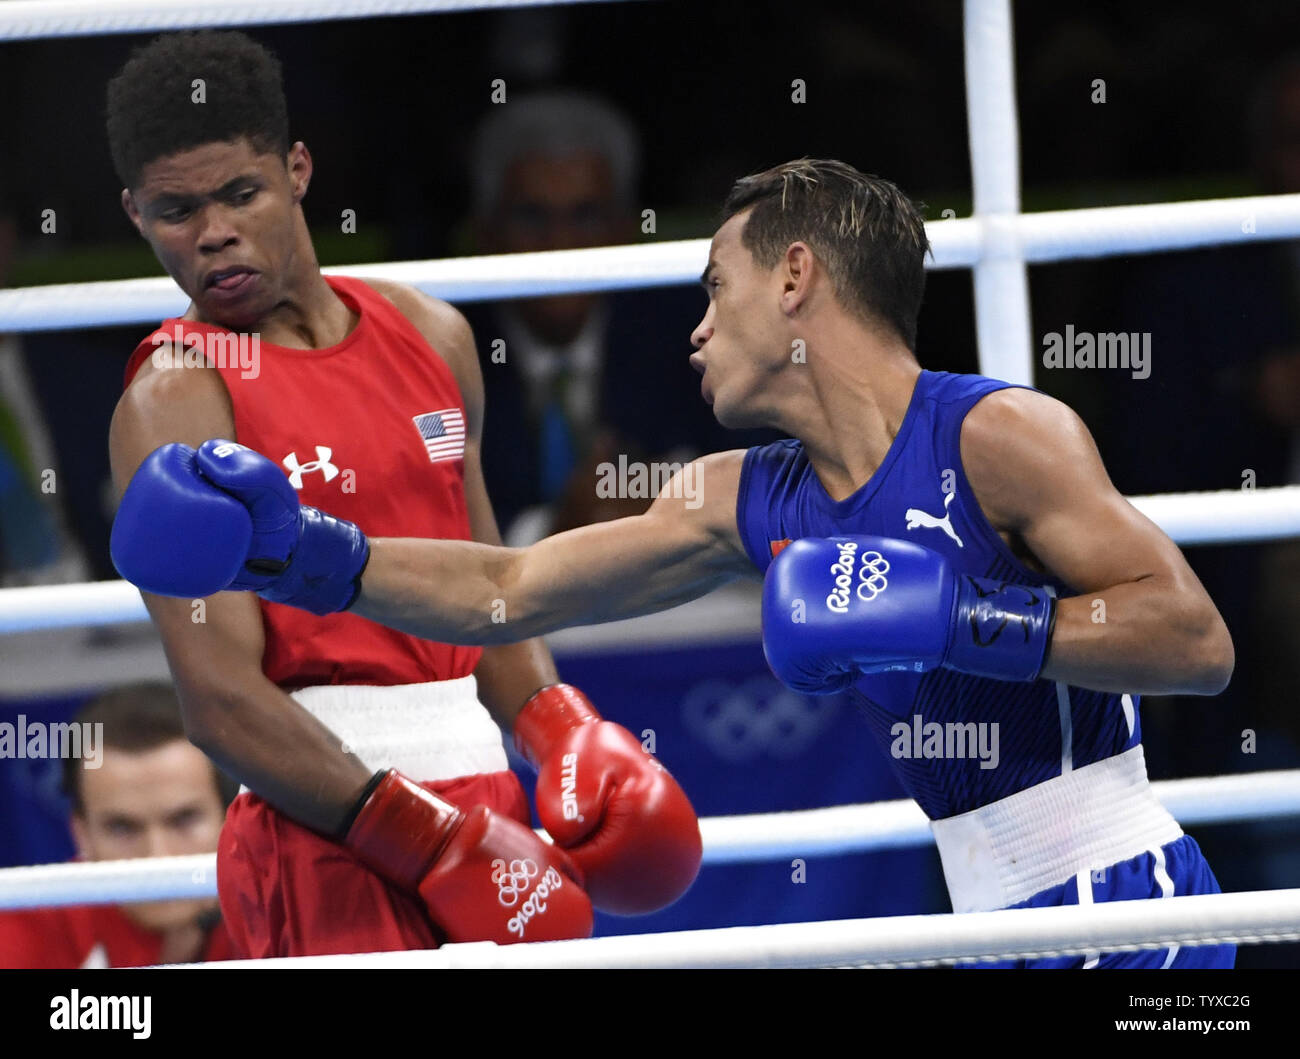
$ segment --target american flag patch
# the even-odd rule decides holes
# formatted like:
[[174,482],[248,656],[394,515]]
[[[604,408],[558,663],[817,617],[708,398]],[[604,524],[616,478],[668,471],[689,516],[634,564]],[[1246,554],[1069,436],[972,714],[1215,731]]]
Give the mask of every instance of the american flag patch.
[[435,463],[463,458],[465,441],[465,421],[461,410],[453,408],[419,415],[412,417],[431,460]]

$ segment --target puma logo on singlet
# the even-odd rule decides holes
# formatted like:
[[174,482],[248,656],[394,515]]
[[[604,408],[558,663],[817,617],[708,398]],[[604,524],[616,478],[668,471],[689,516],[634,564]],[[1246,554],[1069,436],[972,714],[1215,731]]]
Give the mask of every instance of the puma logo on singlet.
[[[907,521],[906,528],[912,530],[919,528],[935,528],[940,529],[960,547],[964,547],[963,542],[951,525],[950,514],[946,513],[941,519],[917,508],[910,508],[904,513]],[[947,512],[956,493],[951,491],[946,493],[944,501],[945,512]]]

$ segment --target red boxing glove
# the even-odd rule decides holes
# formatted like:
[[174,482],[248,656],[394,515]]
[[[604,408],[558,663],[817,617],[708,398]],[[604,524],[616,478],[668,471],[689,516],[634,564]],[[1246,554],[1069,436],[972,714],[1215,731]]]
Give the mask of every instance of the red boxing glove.
[[378,782],[348,829],[345,844],[373,870],[399,886],[420,894],[434,923],[451,942],[491,941],[500,944],[590,937],[593,926],[592,905],[581,884],[581,875],[563,851],[548,845],[524,825],[480,805],[464,811],[428,791],[393,769],[377,776]]
[[536,802],[540,820],[557,844],[567,849],[583,872],[592,902],[600,909],[622,915],[641,915],[661,909],[681,897],[696,878],[703,855],[697,817],[685,793],[663,766],[643,749],[639,741],[621,725],[602,720],[582,692],[567,684],[544,687],[526,703],[514,725],[515,745],[539,771]]

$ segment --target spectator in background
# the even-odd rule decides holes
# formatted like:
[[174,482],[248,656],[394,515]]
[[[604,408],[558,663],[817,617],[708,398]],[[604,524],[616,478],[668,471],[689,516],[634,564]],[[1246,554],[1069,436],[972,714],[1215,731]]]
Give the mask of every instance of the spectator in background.
[[[722,434],[700,394],[698,380],[689,366],[690,336],[706,305],[698,290],[678,288],[549,296],[465,308],[477,338],[485,382],[487,427],[484,433],[482,466],[506,543],[521,544],[575,526],[641,512],[653,497],[598,497],[598,467],[627,460],[676,462],[719,448],[733,448],[766,438]],[[629,243],[644,239],[637,190],[640,172],[640,144],[630,121],[602,99],[558,89],[499,104],[477,130],[472,149],[473,229],[478,249],[486,253],[520,253]]]
[[[117,689],[93,699],[74,716],[74,723],[103,724],[100,767],[88,769],[82,759],[63,760],[65,792],[71,801],[70,826],[81,862],[215,853],[226,807],[234,794],[233,785],[186,737],[175,692],[165,684],[140,684]],[[221,920],[216,897],[119,905],[101,905],[0,912],[0,968],[50,968],[126,967],[233,958],[234,954]]]
[[[0,587],[86,580],[88,568],[84,556],[65,527],[65,515],[59,502],[59,478],[49,432],[38,405],[24,359],[24,345],[18,336],[0,334]],[[8,286],[17,245],[17,228],[3,184],[0,180],[0,290]]]
[[[1295,748],[1300,748],[1300,716],[1295,709],[1296,687],[1300,680],[1300,538],[1273,541],[1261,547],[1261,574],[1255,612],[1258,637],[1255,643],[1261,714],[1267,722],[1288,733]],[[1254,379],[1253,396],[1264,423],[1282,434],[1281,455],[1285,462],[1278,484],[1300,484],[1300,240],[1262,245],[1277,285],[1264,288],[1266,294],[1277,292],[1280,309],[1291,327],[1263,354]],[[1292,53],[1271,68],[1259,82],[1249,115],[1252,161],[1263,191],[1272,194],[1300,193],[1300,53]]]

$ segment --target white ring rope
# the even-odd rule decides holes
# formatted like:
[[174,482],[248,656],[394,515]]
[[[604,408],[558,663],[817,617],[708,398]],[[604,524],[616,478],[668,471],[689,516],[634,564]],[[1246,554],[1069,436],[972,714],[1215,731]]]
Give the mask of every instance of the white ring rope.
[[1293,889],[1112,902],[1094,905],[766,925],[501,946],[490,943],[454,944],[433,950],[257,960],[185,965],[196,969],[393,967],[398,968],[782,968],[824,966],[885,967],[930,966],[964,960],[1034,958],[1095,952],[1123,952],[1202,944],[1252,944],[1300,939],[1300,890]]
[[[777,813],[752,814],[701,819],[700,826],[705,848],[705,864],[733,863],[919,847],[934,844],[928,820],[915,801],[900,800]],[[1155,782],[1151,786],[1164,807],[1184,826],[1258,820],[1300,814],[1300,770],[1280,770]]]
[[[411,284],[435,296],[461,302],[537,294],[571,293],[678,284],[696,280],[707,261],[709,241],[700,239],[652,244],[374,264],[322,269],[327,274],[338,273],[363,279],[380,278]],[[169,277],[62,284],[0,290],[0,333],[142,323],[152,324],[183,312],[189,301]]]
[[216,854],[197,854],[188,856],[48,865],[0,869],[0,910],[36,908],[211,897],[216,895]]
[[1021,213],[1018,116],[1016,101],[1011,0],[965,0],[963,7],[965,80],[974,212],[981,224],[981,259],[974,265],[973,286],[977,345],[982,373],[1019,384],[1033,381],[1030,298],[1027,264],[1016,244],[1015,224]]
[[1256,542],[1300,534],[1300,485],[1273,488],[1161,494],[1127,498],[1135,507],[1159,526],[1172,540],[1181,545]]
[[[801,811],[708,818],[700,820],[705,865],[725,864],[920,847],[934,842],[922,810],[911,799]],[[216,896],[216,855],[48,865],[0,869],[0,909],[44,907]],[[1158,782],[1152,785],[1157,797],[1184,826],[1254,820],[1300,814],[1300,769]]]
[[149,617],[139,591],[130,582],[111,581],[25,587],[0,590],[0,635],[56,628],[106,626],[147,621]]
[[[1176,203],[1043,212],[999,218],[997,225],[975,218],[933,221],[926,225],[934,253],[933,269],[975,267],[991,254],[1022,253],[1029,262],[1046,262],[1250,241],[1267,241],[1300,237],[1300,193]],[[348,266],[322,270],[363,278],[382,278],[412,284],[430,294],[454,302],[685,284],[696,281],[707,259],[709,240],[697,239],[633,245]],[[152,323],[182,313],[189,301],[169,277],[46,285],[0,290],[0,333]]]
[[0,41],[253,25],[437,13],[453,13],[483,9],[566,4],[583,0],[223,0],[201,4],[190,0],[11,0],[0,5]]
[[[1158,524],[1174,541],[1184,545],[1217,542],[1250,542],[1300,535],[1300,485],[1275,488],[1130,497],[1132,504]],[[0,635],[73,626],[102,626],[149,620],[138,590],[126,581],[113,581],[0,589]]]

